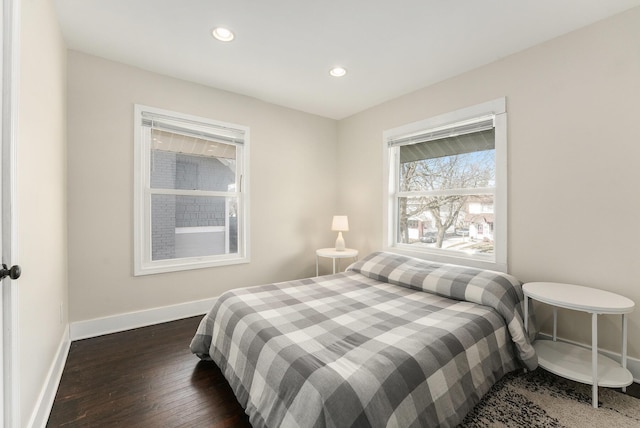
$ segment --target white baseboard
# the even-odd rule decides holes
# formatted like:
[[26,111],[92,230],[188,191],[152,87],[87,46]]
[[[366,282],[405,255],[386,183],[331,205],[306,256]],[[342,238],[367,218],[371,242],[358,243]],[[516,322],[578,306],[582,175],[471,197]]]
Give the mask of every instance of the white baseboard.
[[132,329],[176,320],[193,316],[203,315],[208,312],[217,299],[212,298],[202,300],[144,310],[88,320],[75,322],[70,323],[70,339],[73,341]]
[[[631,373],[635,382],[640,384],[640,359],[632,358],[627,356],[627,368]],[[599,349],[599,353],[600,353],[618,362],[622,361],[621,360],[621,353],[617,353],[603,349]],[[585,344],[570,340],[559,337],[558,336],[557,340],[579,346],[584,348],[591,349],[590,345]],[[551,340],[552,336],[548,334],[543,333],[539,333],[537,337],[547,340]]]
[[65,329],[52,364],[45,379],[45,382],[36,402],[33,412],[26,426],[30,428],[45,428],[48,420],[54,401],[70,348],[69,330],[66,327]]

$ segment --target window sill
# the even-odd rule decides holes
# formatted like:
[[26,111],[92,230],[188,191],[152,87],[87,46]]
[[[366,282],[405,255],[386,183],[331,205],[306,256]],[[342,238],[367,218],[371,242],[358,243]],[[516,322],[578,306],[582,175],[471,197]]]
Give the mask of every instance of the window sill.
[[134,276],[141,276],[155,274],[175,272],[198,269],[227,266],[239,264],[245,264],[250,262],[249,257],[234,256],[230,256],[225,258],[209,259],[174,259],[151,262],[145,264],[137,263],[134,269]]
[[484,258],[468,256],[460,253],[448,253],[444,251],[435,251],[427,249],[418,249],[407,246],[386,247],[385,251],[395,253],[420,259],[433,261],[441,263],[446,263],[472,267],[474,268],[492,270],[507,273],[507,263],[497,262],[488,258]]

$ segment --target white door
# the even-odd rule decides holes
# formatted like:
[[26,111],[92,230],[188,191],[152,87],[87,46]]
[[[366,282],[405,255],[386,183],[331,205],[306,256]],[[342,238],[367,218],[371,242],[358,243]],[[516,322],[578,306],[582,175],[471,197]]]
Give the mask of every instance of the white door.
[[[2,78],[1,105],[2,119],[0,123],[1,138],[0,151],[0,255],[1,263],[11,266],[16,252],[14,213],[11,208],[15,196],[13,179],[17,121],[17,52],[19,12],[18,10],[19,0],[3,0],[1,14],[2,30],[0,36],[2,51],[0,58],[0,66]],[[0,340],[2,344],[2,351],[0,355],[0,425],[8,428],[18,426],[19,422],[19,412],[17,359],[17,282],[7,277],[0,279]],[[19,268],[13,267],[10,277],[17,278]],[[0,276],[8,274],[10,270],[0,267]]]

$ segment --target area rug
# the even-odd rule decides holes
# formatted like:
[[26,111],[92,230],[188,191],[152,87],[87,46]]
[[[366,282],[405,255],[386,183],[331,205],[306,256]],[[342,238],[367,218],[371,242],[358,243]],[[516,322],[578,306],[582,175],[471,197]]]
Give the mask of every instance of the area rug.
[[483,399],[466,417],[460,427],[598,427],[616,428],[625,427],[640,428],[640,399],[635,398],[608,388],[599,388],[599,409],[592,408],[591,397],[591,386],[567,380],[540,369],[531,372],[525,373],[520,372],[507,375],[492,388]]

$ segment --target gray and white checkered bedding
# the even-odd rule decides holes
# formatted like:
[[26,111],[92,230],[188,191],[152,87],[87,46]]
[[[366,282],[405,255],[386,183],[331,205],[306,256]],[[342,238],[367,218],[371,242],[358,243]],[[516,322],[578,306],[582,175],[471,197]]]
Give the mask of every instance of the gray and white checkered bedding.
[[443,265],[386,253],[375,253],[355,263],[345,273],[234,290],[224,293],[201,322],[191,344],[191,350],[201,358],[213,360],[221,369],[254,427],[424,427],[457,425],[497,380],[522,364],[533,369],[538,362],[522,326],[522,293],[519,282],[509,275],[452,265]]

